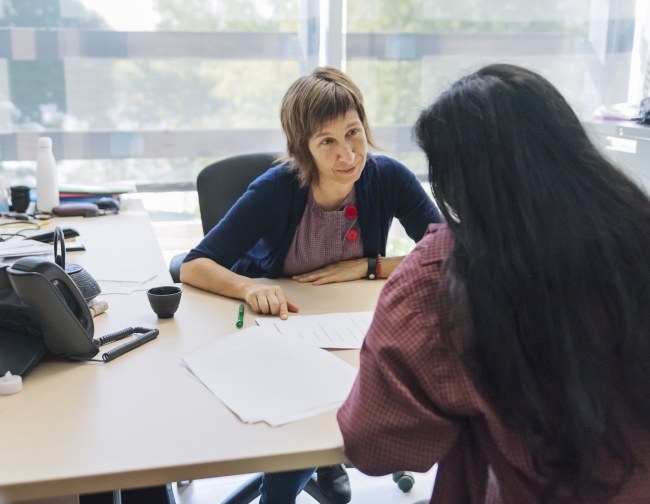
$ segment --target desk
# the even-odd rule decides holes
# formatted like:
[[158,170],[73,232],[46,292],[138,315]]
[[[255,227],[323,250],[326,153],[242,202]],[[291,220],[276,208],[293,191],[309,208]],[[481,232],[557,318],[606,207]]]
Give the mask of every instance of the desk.
[[85,245],[87,250],[83,252],[71,252],[66,255],[67,262],[80,264],[97,278],[117,273],[125,277],[142,275],[143,272],[151,272],[157,275],[153,283],[172,283],[171,277],[162,255],[148,215],[140,200],[126,200],[128,210],[115,215],[90,218],[77,217],[53,218],[48,225],[42,227],[41,231],[53,231],[56,226],[72,227],[78,230],[80,235],[76,240]]
[[[252,472],[285,470],[344,462],[342,439],[333,411],[308,419],[276,428],[261,424],[250,425],[242,423],[206,388],[181,370],[180,362],[182,355],[235,331],[238,302],[183,285],[184,292],[180,307],[174,319],[158,320],[149,307],[145,292],[106,296],[110,309],[95,319],[96,337],[129,326],[158,327],[161,333],[157,339],[107,364],[71,363],[49,358],[37,366],[24,380],[24,390],[17,395],[0,397],[0,502],[147,486],[177,481]],[[383,281],[360,281],[316,287],[285,279],[276,281],[305,314],[374,309]],[[87,268],[101,266],[102,260],[93,256],[105,239],[80,228],[82,241],[88,248]],[[342,351],[336,353],[351,363],[357,362],[358,351]],[[245,316],[245,328],[254,325],[254,316],[248,309]]]

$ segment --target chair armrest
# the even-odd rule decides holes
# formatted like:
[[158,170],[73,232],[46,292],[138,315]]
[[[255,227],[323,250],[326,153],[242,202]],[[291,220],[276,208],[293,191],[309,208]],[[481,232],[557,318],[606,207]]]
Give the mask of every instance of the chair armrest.
[[181,283],[180,276],[180,269],[183,262],[188,253],[184,253],[173,256],[170,262],[169,270],[174,283]]

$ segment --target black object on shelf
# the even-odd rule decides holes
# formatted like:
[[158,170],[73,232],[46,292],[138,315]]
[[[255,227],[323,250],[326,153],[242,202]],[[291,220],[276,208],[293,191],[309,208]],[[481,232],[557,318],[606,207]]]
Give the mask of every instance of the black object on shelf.
[[650,125],[650,96],[641,101],[640,112],[640,116],[639,123],[643,124]]

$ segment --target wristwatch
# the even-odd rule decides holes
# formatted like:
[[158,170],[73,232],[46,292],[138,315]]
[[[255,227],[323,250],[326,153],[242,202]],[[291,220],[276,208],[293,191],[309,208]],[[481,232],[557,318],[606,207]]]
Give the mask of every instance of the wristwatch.
[[366,277],[368,279],[373,280],[377,278],[377,257],[375,256],[373,257],[369,257],[368,260],[368,265]]

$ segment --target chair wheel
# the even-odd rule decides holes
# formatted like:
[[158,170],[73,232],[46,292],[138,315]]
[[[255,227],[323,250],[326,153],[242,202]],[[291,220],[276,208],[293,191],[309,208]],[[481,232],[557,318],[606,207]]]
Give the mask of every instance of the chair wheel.
[[398,477],[398,473],[392,476],[397,485],[400,490],[405,493],[409,492],[413,487],[415,482],[413,476],[407,472],[403,472]]

